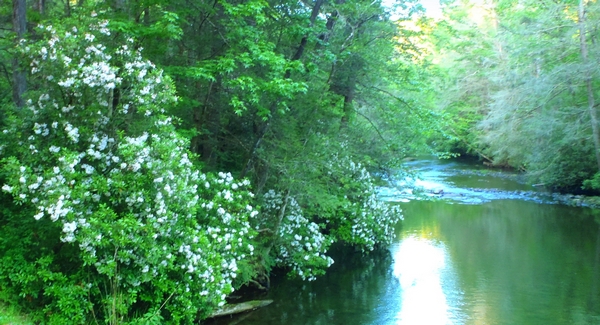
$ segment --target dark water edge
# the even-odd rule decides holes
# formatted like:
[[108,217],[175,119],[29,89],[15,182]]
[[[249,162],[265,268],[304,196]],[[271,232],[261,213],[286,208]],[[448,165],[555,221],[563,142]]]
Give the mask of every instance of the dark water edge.
[[[243,315],[207,320],[202,324],[218,325],[223,324],[366,324],[372,323],[374,316],[372,312],[380,307],[377,299],[373,300],[373,296],[393,296],[397,294],[398,284],[391,271],[391,266],[394,262],[391,253],[388,249],[381,249],[365,255],[351,247],[336,245],[329,251],[330,255],[336,261],[328,270],[326,274],[311,282],[288,278],[281,270],[274,273],[271,279],[271,289],[267,292],[251,291],[244,294],[243,299],[270,299],[274,301],[271,305]],[[334,297],[347,297],[351,299],[331,299]]]

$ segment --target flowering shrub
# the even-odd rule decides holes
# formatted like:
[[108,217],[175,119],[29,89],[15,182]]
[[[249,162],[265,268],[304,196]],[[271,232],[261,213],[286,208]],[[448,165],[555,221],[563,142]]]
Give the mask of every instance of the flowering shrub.
[[350,244],[358,246],[364,251],[366,250],[371,251],[378,245],[387,245],[391,243],[395,236],[394,227],[402,217],[401,210],[399,206],[380,201],[377,199],[375,186],[373,176],[359,163],[355,163],[351,160],[347,158],[337,160],[343,176],[338,180],[347,191],[345,195],[349,202],[344,209],[339,209],[343,219],[342,225],[335,231],[342,240]]
[[87,313],[76,320],[69,318],[68,302],[56,303],[51,311],[50,323],[83,323],[99,316],[112,324],[141,311],[132,308],[141,306],[146,321],[191,322],[199,313],[206,315],[214,306],[223,305],[238,271],[237,262],[253,253],[252,240],[255,234],[249,222],[257,213],[250,204],[252,195],[247,189],[248,181],[235,182],[230,174],[206,175],[195,169],[186,150],[188,143],[176,134],[172,119],[164,115],[165,109],[174,104],[176,99],[171,80],[133,48],[133,42],[130,38],[117,48],[106,48],[103,43],[111,34],[108,21],[79,17],[81,27],[40,26],[39,32],[45,39],[34,44],[23,44],[23,51],[30,61],[31,78],[44,85],[41,91],[30,91],[26,108],[12,116],[11,128],[3,131],[3,137],[18,142],[16,147],[2,147],[3,155],[13,155],[3,162],[7,181],[1,190],[12,195],[17,203],[32,207],[35,211],[31,217],[41,222],[49,220],[60,228],[60,241],[74,248],[72,261],[80,261],[81,277],[72,280],[45,278],[46,295],[59,300],[67,287],[74,288],[71,304],[88,298]]
[[363,252],[373,251],[377,246],[384,247],[393,241],[395,226],[402,218],[401,207],[377,200],[374,178],[362,164],[353,162],[351,158],[337,153],[330,156],[321,173],[320,179],[313,181],[302,197],[303,201],[299,203],[297,199],[288,194],[269,190],[261,197],[261,218],[255,229],[262,231],[266,229],[272,230],[272,239],[266,245],[272,245],[272,249],[267,249],[276,265],[290,270],[288,274],[307,280],[313,280],[332,264],[333,260],[326,254],[329,247],[336,242],[359,248]]
[[326,229],[336,240],[359,248],[364,252],[374,250],[378,245],[383,246],[390,244],[395,235],[394,226],[403,218],[399,206],[377,200],[374,178],[361,163],[355,163],[349,156],[341,156],[336,153],[331,156],[325,172],[326,176],[322,181],[327,184],[332,203],[327,209],[316,207],[311,212],[324,220],[327,225]]
[[[250,222],[257,219],[258,211],[250,204],[255,196],[246,189],[251,183],[247,180],[236,182],[230,173],[219,172],[216,176],[209,174],[200,176],[204,182],[201,186],[201,191],[205,193],[200,198],[200,212],[198,218],[206,227],[206,232],[209,237],[209,247],[217,251],[223,260],[220,265],[220,272],[228,285],[234,283],[239,273],[239,264],[254,254],[254,238],[256,234]],[[247,279],[236,282],[243,285]],[[222,305],[223,299],[217,304]]]
[[323,274],[325,269],[333,263],[331,257],[325,255],[332,242],[331,238],[322,234],[320,226],[310,221],[302,215],[302,210],[294,198],[286,195],[285,197],[271,189],[263,197],[264,202],[262,211],[265,216],[271,216],[257,225],[257,229],[274,225],[278,227],[275,231],[276,235],[273,243],[274,247],[274,259],[278,266],[291,268],[290,275],[296,275],[305,280],[315,280],[317,275]]

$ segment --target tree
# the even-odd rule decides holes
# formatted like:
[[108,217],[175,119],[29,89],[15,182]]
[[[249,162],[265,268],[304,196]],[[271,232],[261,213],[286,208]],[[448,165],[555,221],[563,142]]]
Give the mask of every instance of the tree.
[[[599,171],[600,173],[600,134],[598,122],[597,111],[595,104],[595,99],[591,76],[590,75],[589,70],[586,69],[585,82],[587,92],[588,108],[590,116],[590,121],[592,132],[592,137],[594,145],[595,156]],[[584,1],[580,0],[578,7],[578,17],[579,27],[580,45],[581,57],[583,65],[588,65],[588,53],[586,24],[585,9]]]
[[[450,128],[463,129],[462,125],[467,124],[466,132],[460,133],[458,137],[471,151],[495,165],[510,166],[526,171],[532,182],[564,190],[578,190],[585,180],[593,176],[593,165],[597,165],[594,146],[595,130],[597,124],[594,120],[595,109],[590,109],[590,103],[594,105],[595,80],[596,70],[589,62],[587,46],[596,47],[586,32],[598,30],[591,19],[585,19],[581,10],[562,2],[526,3],[506,0],[490,2],[488,9],[491,28],[486,28],[484,22],[474,24],[460,33],[474,35],[473,41],[486,43],[486,52],[476,52],[477,47],[461,48],[465,64],[477,70],[469,72],[453,69],[457,86],[453,92],[460,94],[470,94],[471,88],[463,81],[476,80],[475,85],[485,87],[473,93],[475,102],[468,102],[451,96],[445,112],[455,106],[456,123],[451,123]],[[441,49],[450,53],[456,53],[456,47],[443,38],[443,33],[438,38]],[[457,22],[452,22],[452,26],[463,26],[469,19],[469,8]],[[591,2],[587,8],[589,15],[597,15],[597,5]],[[470,57],[463,54],[477,54]],[[588,102],[585,108],[581,102]],[[474,108],[477,114],[471,114]]]
[[[17,44],[23,40],[26,29],[26,0],[13,0],[13,30],[16,35],[15,39]],[[13,102],[19,107],[23,107],[24,103],[23,102],[22,96],[25,91],[26,87],[25,72],[20,68],[18,59],[15,55],[13,59]]]

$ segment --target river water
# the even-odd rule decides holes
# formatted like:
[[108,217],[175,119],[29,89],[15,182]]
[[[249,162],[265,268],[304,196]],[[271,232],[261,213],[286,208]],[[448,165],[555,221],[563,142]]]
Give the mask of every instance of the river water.
[[332,252],[335,262],[326,275],[313,282],[305,282],[274,276],[272,289],[257,298],[274,300],[273,304],[253,312],[230,318],[217,319],[214,324],[358,325],[369,324],[437,325],[450,324],[541,324],[600,324],[600,223],[600,214],[589,208],[578,208],[555,204],[550,197],[499,173],[479,169],[468,163],[426,160],[409,164],[420,173],[421,179],[412,180],[425,194],[442,190],[442,194],[429,194],[433,200],[426,200],[405,189],[406,179],[396,182],[396,186],[380,189],[381,198],[401,204],[405,220],[397,226],[397,239],[388,251],[366,256],[339,247]]

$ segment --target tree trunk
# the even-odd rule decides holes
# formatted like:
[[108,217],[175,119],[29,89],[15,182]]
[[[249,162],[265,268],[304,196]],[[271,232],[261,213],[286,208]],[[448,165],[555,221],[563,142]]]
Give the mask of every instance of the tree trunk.
[[[25,71],[20,66],[18,55],[15,55],[12,61],[13,69],[13,100],[17,107],[23,107],[24,104],[22,96],[26,89],[26,84]],[[16,43],[20,42],[24,37],[26,30],[26,0],[13,0],[13,29],[16,34]]]
[[[256,139],[249,154],[249,158],[240,175],[240,178],[244,178],[252,167],[258,149],[271,124],[270,120],[262,127],[255,128],[260,132],[256,133]],[[305,50],[309,35],[304,35],[294,55],[292,56],[291,61],[297,61],[301,59]],[[323,4],[325,0],[316,0],[311,12],[309,28],[312,28]],[[284,79],[288,79],[291,78],[291,70],[287,69],[284,75]],[[270,111],[274,112],[277,100],[270,106]]]
[[[600,133],[598,121],[597,111],[595,107],[595,100],[592,85],[592,80],[589,71],[584,67],[588,101],[588,109],[590,116],[590,120],[592,129],[595,154],[598,170],[600,172]],[[584,0],[579,0],[578,15],[580,39],[580,48],[583,66],[588,65],[588,53],[586,35],[586,28],[585,24],[586,22],[585,13]]]
[[[319,13],[324,0],[316,0],[313,8],[311,14],[309,27],[313,28],[316,18]],[[294,61],[299,60],[302,56],[304,52],[308,39],[308,35],[304,35],[296,52],[293,56],[291,60]],[[287,69],[284,78],[286,79],[290,78],[291,74],[291,69]]]

